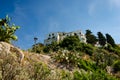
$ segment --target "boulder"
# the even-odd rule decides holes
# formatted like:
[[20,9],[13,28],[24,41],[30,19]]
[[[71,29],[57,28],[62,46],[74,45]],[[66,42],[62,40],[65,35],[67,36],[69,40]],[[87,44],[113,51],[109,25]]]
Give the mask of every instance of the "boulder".
[[6,57],[9,56],[14,55],[19,63],[21,63],[23,61],[24,57],[24,53],[22,52],[23,51],[18,48],[8,43],[4,42],[0,42],[0,57],[1,59]]

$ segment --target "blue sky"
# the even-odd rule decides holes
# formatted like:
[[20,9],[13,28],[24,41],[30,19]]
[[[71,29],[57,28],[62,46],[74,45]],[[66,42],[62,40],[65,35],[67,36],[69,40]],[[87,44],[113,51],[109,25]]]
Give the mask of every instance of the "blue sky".
[[114,38],[116,43],[120,43],[120,38],[119,34],[120,28],[120,0],[0,0],[0,18],[4,18],[7,13],[11,18],[12,16],[12,22],[22,27],[16,32],[16,34],[18,37],[19,38],[17,42],[12,42],[17,46],[18,46],[23,49],[25,49],[30,48],[34,43],[33,37],[38,37],[38,42],[43,42],[46,35],[47,34],[51,32],[61,32],[65,31],[66,32],[78,30],[82,30],[85,34],[85,30],[89,29],[96,35],[98,31],[101,31],[103,34],[108,33]]

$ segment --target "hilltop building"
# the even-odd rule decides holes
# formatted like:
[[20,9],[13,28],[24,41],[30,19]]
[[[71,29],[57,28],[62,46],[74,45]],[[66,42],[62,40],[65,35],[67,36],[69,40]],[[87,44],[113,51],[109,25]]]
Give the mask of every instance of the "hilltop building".
[[64,38],[68,36],[72,36],[77,35],[79,37],[80,41],[86,43],[86,39],[85,34],[83,34],[81,30],[77,30],[79,31],[70,32],[66,33],[65,32],[61,32],[49,33],[44,41],[44,45],[46,45],[50,44],[55,41],[58,43],[64,39]]

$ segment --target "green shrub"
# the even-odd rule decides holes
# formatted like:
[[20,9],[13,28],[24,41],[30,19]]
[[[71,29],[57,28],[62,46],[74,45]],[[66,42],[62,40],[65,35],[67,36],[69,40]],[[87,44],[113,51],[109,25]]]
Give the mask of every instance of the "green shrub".
[[107,47],[104,48],[110,52],[112,52],[116,54],[120,57],[120,47],[116,45],[113,47],[111,46],[113,45],[108,44]]
[[50,73],[50,70],[45,64],[41,63],[35,63],[34,68],[34,72],[33,79],[36,80],[45,80]]
[[93,62],[88,60],[86,61],[87,60],[82,60],[81,55],[80,57],[81,54],[77,52],[74,51],[74,52],[66,50],[59,50],[55,55],[54,53],[53,57],[55,60],[55,61],[60,63],[63,64],[74,67],[78,67],[86,70],[87,72],[87,70],[91,71],[97,68],[96,67],[95,63],[93,63]]
[[91,62],[93,61],[86,60],[88,61],[80,59],[79,58],[79,62],[78,67],[81,69],[83,69],[87,71],[91,71],[96,70],[97,67],[96,67],[95,63]]
[[72,77],[69,71],[65,70],[67,71],[63,70],[61,72],[61,78],[62,76],[61,80],[72,80]]
[[80,41],[78,37],[79,36],[69,36],[65,38],[64,37],[63,41],[61,41],[59,45],[61,46],[59,47],[65,48],[69,50],[74,50],[76,46],[78,46]]
[[30,51],[37,53],[41,53],[43,51],[44,45],[42,43],[38,43],[32,46],[32,50]]
[[118,60],[114,62],[113,67],[114,71],[116,72],[120,71],[120,60]]
[[53,57],[55,60],[55,61],[60,63],[63,64],[74,66],[74,67],[78,65],[78,59],[80,59],[80,55],[79,57],[80,53],[66,50],[60,50],[55,54],[54,53]]
[[104,48],[110,52],[114,52],[112,45],[108,44],[106,44],[108,45]]
[[13,54],[9,54],[6,56],[0,56],[1,60],[0,58],[0,76],[1,80],[28,80],[29,78],[28,74],[27,73],[24,68],[21,67],[19,63],[18,63],[16,59],[17,59],[17,58],[14,53]]
[[45,80],[73,80],[73,73],[72,72],[68,70],[58,69],[54,69],[54,71],[53,69],[48,77],[47,76]]
[[83,73],[79,74],[81,73],[77,71],[75,72],[74,73],[74,79],[72,80],[88,80],[87,76],[86,78],[85,75]]
[[52,44],[47,45],[43,48],[43,52],[47,53],[51,51],[54,52],[58,51],[60,47],[57,43],[58,42],[52,42]]
[[90,55],[91,57],[94,51],[94,48],[91,46],[93,45],[87,44],[86,45],[82,47],[85,49],[85,53]]
[[118,80],[118,79],[112,76],[108,75],[105,71],[101,70],[97,70],[92,72],[78,71],[80,72],[77,71],[73,73],[74,77],[74,79],[72,80]]
[[120,57],[120,47],[116,45],[114,48],[114,52]]
[[94,52],[94,48],[91,44],[79,43],[78,42],[79,45],[75,47],[75,50],[78,51],[84,52],[89,55],[90,55],[91,57]]
[[15,35],[14,35],[17,29],[19,29],[19,26],[15,26],[14,24],[12,25],[10,25],[10,19],[7,15],[5,19],[0,19],[0,41],[2,41],[10,43],[12,39],[13,40],[17,40],[17,36]]
[[44,54],[45,53],[48,53],[50,51],[50,47],[49,46],[45,46],[43,49]]
[[[102,52],[99,53],[99,51],[97,52],[96,50],[96,54],[95,52],[94,56],[92,56],[94,61],[96,62],[96,64],[97,68],[104,69],[105,69],[107,65],[111,65],[112,64],[112,60],[110,55],[109,57],[110,54],[105,54]],[[111,62],[110,63],[110,61],[111,61]]]
[[89,79],[92,80],[119,80],[117,78],[112,76],[108,74],[103,70],[99,70],[99,69],[95,71],[94,70]]

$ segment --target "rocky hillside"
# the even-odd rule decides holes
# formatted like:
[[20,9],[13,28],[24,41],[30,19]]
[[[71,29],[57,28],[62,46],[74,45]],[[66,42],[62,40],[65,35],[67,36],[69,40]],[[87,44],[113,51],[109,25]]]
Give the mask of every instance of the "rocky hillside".
[[51,57],[47,55],[33,53],[25,51],[23,51],[16,47],[8,43],[4,42],[0,42],[0,59],[6,59],[4,58],[9,57],[13,58],[14,61],[22,65],[25,65],[29,63],[30,62],[42,62],[48,65],[48,66],[52,65],[50,63],[52,62]]
[[[5,42],[0,42],[0,80],[30,80],[28,79],[33,80],[49,80],[47,79],[51,80],[54,79],[54,77],[48,76],[48,75],[55,75],[55,73],[53,74],[53,73],[51,74],[51,70],[57,70],[57,66],[56,65],[49,55],[42,54],[38,54],[25,51],[20,50],[19,48],[15,47],[12,45]],[[56,80],[58,78],[56,77],[55,77]]]
[[[105,50],[99,50],[97,48],[95,53],[91,55],[84,53],[80,52],[75,52],[61,49],[56,52],[52,52],[48,54],[42,53],[41,54],[33,53],[27,51],[23,51],[18,48],[13,46],[13,45],[3,42],[0,42],[0,80],[89,80],[87,79],[92,80],[119,80],[119,64],[116,66],[118,66],[116,72],[115,71],[112,65],[114,65],[115,64],[113,60],[117,61],[119,60],[119,56],[115,54],[109,52]],[[99,54],[97,53],[98,51],[99,53]]]

